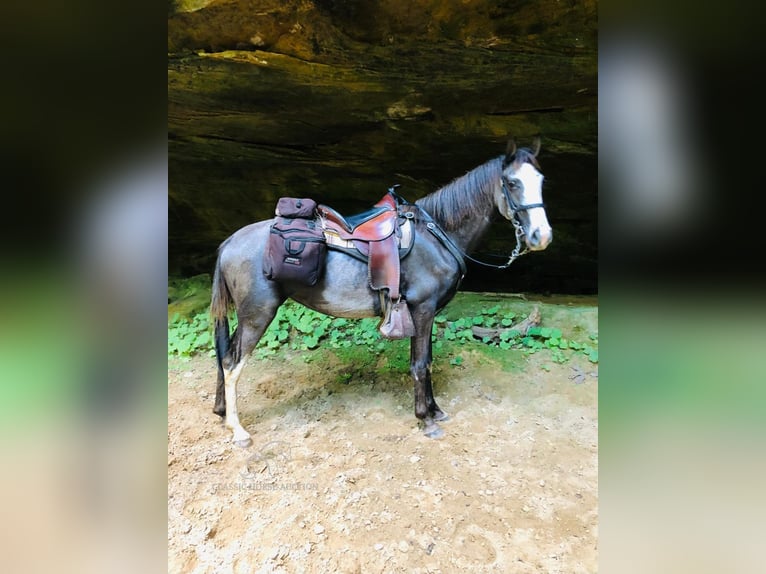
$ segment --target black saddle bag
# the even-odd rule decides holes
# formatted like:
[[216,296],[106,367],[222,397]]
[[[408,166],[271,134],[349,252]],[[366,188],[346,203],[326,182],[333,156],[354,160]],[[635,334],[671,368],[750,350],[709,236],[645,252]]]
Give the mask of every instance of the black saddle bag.
[[314,218],[315,202],[310,199],[280,198],[277,208],[277,217],[271,227],[263,265],[263,273],[269,280],[292,282],[313,286],[320,280],[324,267],[326,251],[326,244],[322,228]]

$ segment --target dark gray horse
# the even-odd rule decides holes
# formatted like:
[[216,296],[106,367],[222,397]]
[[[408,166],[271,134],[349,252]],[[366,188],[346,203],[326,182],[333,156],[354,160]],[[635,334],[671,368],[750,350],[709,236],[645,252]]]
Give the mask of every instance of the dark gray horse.
[[[432,346],[432,327],[435,316],[455,295],[465,269],[462,256],[473,249],[488,228],[496,212],[513,222],[517,232],[516,257],[523,238],[529,250],[545,250],[553,237],[542,202],[542,175],[535,157],[540,148],[537,138],[532,149],[515,147],[511,140],[505,155],[491,160],[435,192],[417,201],[415,242],[410,253],[401,263],[401,292],[410,310],[415,326],[415,335],[411,339],[410,371],[414,380],[415,414],[424,424],[425,435],[434,438],[443,434],[437,422],[448,418],[434,400],[431,378]],[[236,232],[221,244],[214,274],[211,313],[214,321],[218,370],[218,380],[214,412],[224,417],[226,425],[233,430],[233,443],[245,447],[252,443],[249,433],[240,424],[237,409],[237,382],[248,357],[275,316],[279,307],[289,298],[317,311],[336,317],[358,318],[379,316],[382,312],[379,294],[368,287],[368,265],[341,252],[328,250],[324,275],[316,285],[310,287],[273,282],[262,273],[262,261],[272,219],[248,225]],[[238,326],[231,336],[226,313],[233,303],[238,317]]]

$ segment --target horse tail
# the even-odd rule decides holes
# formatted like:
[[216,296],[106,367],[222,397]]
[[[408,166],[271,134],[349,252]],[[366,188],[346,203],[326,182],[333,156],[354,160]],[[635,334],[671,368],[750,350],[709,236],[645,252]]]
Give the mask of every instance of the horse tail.
[[226,319],[229,309],[233,303],[231,295],[228,287],[221,271],[221,259],[219,254],[216,264],[213,278],[212,293],[210,309],[211,318],[215,321]]
[[218,371],[215,402],[213,412],[223,417],[226,415],[225,384],[223,365],[223,360],[230,351],[232,339],[229,329],[228,312],[233,303],[230,291],[221,270],[220,250],[214,271],[210,312],[214,327],[214,340]]

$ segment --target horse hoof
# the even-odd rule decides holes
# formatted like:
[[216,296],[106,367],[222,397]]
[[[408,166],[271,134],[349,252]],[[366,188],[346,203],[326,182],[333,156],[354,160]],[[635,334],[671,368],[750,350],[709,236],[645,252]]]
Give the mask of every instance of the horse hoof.
[[250,447],[253,443],[252,439],[251,438],[247,438],[245,439],[239,440],[235,440],[233,441],[236,446],[242,448],[246,448]]
[[424,431],[425,436],[432,439],[436,439],[440,438],[444,436],[444,432],[437,423],[434,423],[427,425]]
[[433,417],[433,421],[445,422],[450,420],[450,416],[446,413],[440,410],[439,410],[437,411],[436,411]]

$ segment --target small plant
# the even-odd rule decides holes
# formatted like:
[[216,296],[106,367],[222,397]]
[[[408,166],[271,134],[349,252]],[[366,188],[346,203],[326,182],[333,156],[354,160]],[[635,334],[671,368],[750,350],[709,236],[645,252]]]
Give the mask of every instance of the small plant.
[[190,320],[182,317],[176,313],[170,321],[168,327],[168,354],[189,357],[199,352],[204,352],[212,349],[212,335],[208,314],[197,314]]
[[[461,345],[480,340],[483,344],[503,350],[519,349],[527,355],[544,350],[548,350],[554,363],[566,363],[573,354],[566,351],[572,351],[584,354],[591,362],[598,363],[598,351],[589,344],[575,341],[564,337],[559,328],[532,326],[524,334],[519,330],[512,328],[516,315],[510,312],[500,315],[498,305],[481,311],[479,315],[463,318],[450,322],[444,314],[436,317],[433,332],[435,339],[434,348],[440,350],[443,346],[442,340]],[[597,345],[597,336],[593,335],[589,338]]]
[[[499,305],[482,310],[479,314],[450,321],[443,315],[436,316],[432,332],[435,353],[447,353],[451,357],[449,364],[455,367],[463,365],[464,358],[456,352],[458,347],[470,345],[494,347],[504,351],[516,349],[528,354],[546,351],[554,363],[566,363],[574,353],[581,353],[594,363],[598,362],[598,335],[591,335],[588,343],[565,338],[560,329],[548,327],[531,327],[524,334],[512,328],[516,315],[511,312],[501,314]],[[379,319],[371,318],[356,320],[329,317],[291,301],[282,306],[261,339],[255,353],[258,358],[269,357],[284,349],[309,352],[323,345],[338,350],[358,349],[376,358],[385,351],[390,354],[394,343],[383,340],[378,331]],[[214,356],[212,327],[207,311],[187,319],[176,313],[168,323],[168,354],[172,356],[189,357],[197,353],[208,353]],[[396,355],[401,349],[403,358],[395,361],[397,368],[407,369],[406,349],[396,347]],[[494,329],[497,336],[476,336],[481,330]],[[230,329],[236,328],[236,318],[233,313],[230,317]]]

